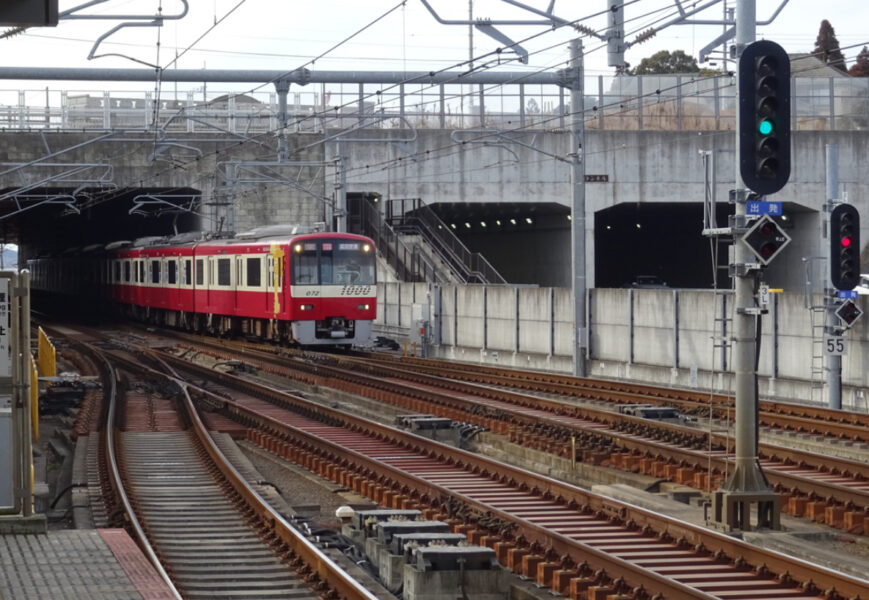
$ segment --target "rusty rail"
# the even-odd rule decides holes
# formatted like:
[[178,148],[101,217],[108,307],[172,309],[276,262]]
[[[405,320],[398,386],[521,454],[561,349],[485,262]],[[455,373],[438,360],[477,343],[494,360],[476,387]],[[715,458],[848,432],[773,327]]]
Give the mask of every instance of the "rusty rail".
[[[664,539],[679,540],[684,548],[702,548],[720,559],[726,556],[740,565],[753,565],[762,573],[778,573],[785,581],[797,579],[804,584],[808,596],[823,592],[834,598],[868,597],[869,591],[865,582],[808,563],[751,546],[733,538],[606,498],[547,477],[529,472],[357,417],[289,395],[264,385],[165,356],[167,360],[181,368],[257,398],[264,398],[327,425],[358,433],[437,460],[444,465],[452,465],[483,476],[493,481],[512,482],[560,505],[581,507],[584,513],[602,515],[629,525],[629,529],[653,531]],[[323,425],[314,434],[286,424],[275,418],[256,413],[232,401],[204,390],[196,390],[210,403],[248,423],[255,423],[269,435],[277,438],[276,445],[290,439],[308,454],[308,464],[343,481],[363,474],[398,493],[424,503],[446,495],[482,511],[493,512],[491,507],[447,488],[430,482],[324,438]],[[694,588],[688,588],[672,580],[580,544],[581,550],[591,563],[611,572],[630,573],[625,576],[632,585],[658,591],[668,598],[708,597]],[[576,550],[577,542],[540,526],[521,522],[522,535],[528,540],[559,551]],[[495,511],[501,519],[511,519],[511,514]]]

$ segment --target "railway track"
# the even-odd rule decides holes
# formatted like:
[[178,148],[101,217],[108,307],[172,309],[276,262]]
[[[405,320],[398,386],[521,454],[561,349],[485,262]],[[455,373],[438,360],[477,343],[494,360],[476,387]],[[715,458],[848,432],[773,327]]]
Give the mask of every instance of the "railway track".
[[573,486],[362,419],[250,381],[165,355],[177,369],[220,384],[197,389],[195,395],[213,408],[250,426],[249,438],[273,452],[394,508],[422,508],[428,515],[449,519],[473,541],[493,546],[506,566],[572,597],[595,587],[595,594],[609,594],[627,598],[803,598],[824,597],[833,600],[869,597],[869,583],[742,543],[736,539],[587,492]]
[[[170,369],[169,380],[158,374],[159,365],[142,373],[144,356],[114,349],[98,349],[89,343],[81,347],[103,368],[107,399],[106,422],[102,430],[110,513],[120,515],[177,598],[339,598],[372,600],[376,597],[291,526],[289,522],[266,502],[268,490],[256,490],[226,458],[205,428],[181,382]],[[137,373],[130,390],[118,389],[118,364],[125,373]],[[163,390],[163,394],[153,392],[155,387]]]
[[[429,413],[478,424],[508,435],[511,441],[567,458],[573,456],[585,461],[667,479],[706,491],[712,491],[723,482],[730,467],[729,452],[734,441],[728,437],[671,424],[654,422],[597,408],[581,407],[564,400],[533,397],[501,389],[378,365],[371,366],[356,359],[319,355],[317,362],[295,359],[289,361],[248,347],[242,353],[229,351],[206,340],[205,344],[218,358],[241,357],[265,371],[397,404],[414,413]],[[783,511],[857,534],[866,533],[869,528],[869,464],[770,444],[760,444],[759,451],[770,484],[782,497]]]
[[[369,352],[342,358],[346,363],[358,359],[368,364],[375,363],[388,366],[400,365],[400,369],[481,384],[575,398],[599,400],[615,404],[647,403],[677,407],[684,414],[725,419],[732,415],[734,403],[733,397],[687,390],[598,379],[583,378],[547,373],[408,357],[397,357],[380,353]],[[762,426],[865,443],[869,442],[869,415],[785,402],[759,401],[759,419]]]

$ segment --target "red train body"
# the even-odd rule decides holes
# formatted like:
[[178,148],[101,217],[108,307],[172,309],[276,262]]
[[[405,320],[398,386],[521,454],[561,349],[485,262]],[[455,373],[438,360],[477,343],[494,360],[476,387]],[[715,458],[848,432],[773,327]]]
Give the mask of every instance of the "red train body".
[[362,235],[320,232],[247,239],[221,239],[175,243],[149,240],[109,244],[105,249],[62,258],[29,260],[34,289],[75,293],[75,287],[98,285],[104,298],[133,318],[194,331],[208,331],[219,334],[237,334],[307,345],[366,344],[372,337],[372,323],[376,316],[376,255],[373,242]]

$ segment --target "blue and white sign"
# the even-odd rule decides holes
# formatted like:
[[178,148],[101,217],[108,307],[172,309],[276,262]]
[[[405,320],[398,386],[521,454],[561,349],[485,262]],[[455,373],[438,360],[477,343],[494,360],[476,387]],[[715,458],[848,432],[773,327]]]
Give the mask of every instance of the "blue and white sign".
[[746,201],[746,214],[749,216],[758,216],[766,214],[773,216],[782,216],[782,202]]
[[837,290],[837,298],[842,299],[849,299],[854,300],[858,298],[858,292],[855,290]]

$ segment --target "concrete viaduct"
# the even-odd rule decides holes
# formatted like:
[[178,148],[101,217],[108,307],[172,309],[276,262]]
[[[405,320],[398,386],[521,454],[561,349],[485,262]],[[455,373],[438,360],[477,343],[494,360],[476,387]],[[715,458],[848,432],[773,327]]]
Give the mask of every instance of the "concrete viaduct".
[[[207,100],[121,97],[115,92],[83,99],[66,94],[56,106],[33,107],[24,100],[0,108],[0,233],[27,253],[188,228],[242,230],[271,223],[331,221],[336,208],[336,188],[343,183],[346,193],[375,193],[388,202],[415,197],[434,207],[472,249],[476,243],[510,283],[559,288],[570,285],[570,170],[565,161],[571,150],[565,119],[565,93],[556,80],[519,82],[493,90],[485,79],[463,81],[460,74],[419,74],[394,87],[362,77],[350,81],[295,72],[266,99],[228,95]],[[733,83],[729,78],[699,79],[685,77],[635,78],[586,85],[586,232],[589,287],[618,287],[633,275],[657,274],[678,288],[710,288],[709,242],[701,237],[704,202],[715,196],[720,221],[726,221],[728,190],[733,187]],[[841,82],[816,78],[794,82],[793,165],[790,182],[774,199],[785,203],[785,226],[794,241],[764,274],[771,287],[784,289],[790,311],[802,302],[807,276],[820,291],[821,211],[825,198],[825,149],[830,143],[838,146],[840,194],[866,215],[869,177],[861,159],[869,153],[866,81],[843,93]],[[682,317],[644,322],[650,344],[656,331],[671,343],[662,364],[636,345],[637,305],[645,291],[590,305],[592,373],[631,375],[631,364],[657,365],[643,377],[712,387],[717,364],[704,357],[706,342],[685,349],[684,330],[716,329],[690,319],[709,319],[700,299],[691,317],[670,305],[662,311]],[[559,318],[560,290],[549,300],[536,298],[534,306],[550,306],[550,342],[530,341],[515,297],[513,333],[493,345],[494,322],[475,348],[444,335],[445,354],[512,355],[521,364],[561,369],[571,347],[563,339],[571,320]],[[424,304],[433,310],[432,292],[384,285],[384,324],[402,329],[412,325],[413,305]],[[805,379],[812,358],[810,331],[786,331],[801,340],[802,356],[788,357],[787,373],[770,358],[768,378]],[[843,379],[856,400],[864,375],[847,371]],[[626,308],[627,324],[619,314],[605,315],[621,302]],[[21,79],[24,73],[0,68],[0,77]],[[530,221],[512,231],[507,224],[518,217]],[[454,305],[453,324],[467,316]],[[273,74],[257,74],[258,81],[274,81]],[[702,270],[684,282],[679,273]],[[611,341],[629,332],[629,344]],[[477,309],[484,316],[488,306],[484,297]],[[709,311],[714,313],[718,302],[710,294]],[[818,103],[817,88],[831,92]],[[621,267],[641,263],[642,270]]]

